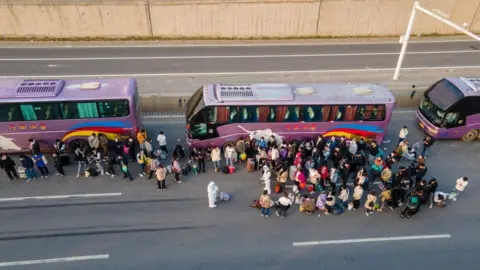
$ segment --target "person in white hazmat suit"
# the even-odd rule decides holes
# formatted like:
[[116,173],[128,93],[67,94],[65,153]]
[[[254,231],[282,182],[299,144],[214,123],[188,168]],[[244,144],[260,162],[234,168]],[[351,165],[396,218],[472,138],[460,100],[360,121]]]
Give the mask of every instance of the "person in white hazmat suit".
[[271,172],[269,167],[265,165],[264,167],[263,165],[263,174],[261,178],[261,180],[263,180],[265,185],[264,190],[267,190],[268,194],[271,194]]
[[217,198],[218,188],[218,187],[214,181],[212,181],[208,184],[207,189],[209,205],[210,208],[216,208],[217,206],[215,203]]

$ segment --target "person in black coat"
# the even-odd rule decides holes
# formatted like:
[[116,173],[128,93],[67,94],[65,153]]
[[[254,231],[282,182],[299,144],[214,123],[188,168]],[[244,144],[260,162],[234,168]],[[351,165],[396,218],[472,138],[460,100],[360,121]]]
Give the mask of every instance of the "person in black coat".
[[27,182],[29,182],[33,180],[36,176],[34,169],[34,164],[33,159],[24,155],[20,155],[19,157],[22,165],[25,169],[25,173],[27,177]]
[[19,178],[17,173],[15,169],[15,163],[11,158],[4,154],[3,154],[0,161],[0,167],[5,171],[7,175],[10,180],[11,181]]
[[114,142],[114,147],[116,155],[117,156],[121,156],[123,152],[123,144],[119,139],[118,137],[115,137]]
[[61,158],[58,153],[53,153],[53,157],[54,167],[55,167],[57,171],[57,175],[58,175],[64,178],[65,174]]

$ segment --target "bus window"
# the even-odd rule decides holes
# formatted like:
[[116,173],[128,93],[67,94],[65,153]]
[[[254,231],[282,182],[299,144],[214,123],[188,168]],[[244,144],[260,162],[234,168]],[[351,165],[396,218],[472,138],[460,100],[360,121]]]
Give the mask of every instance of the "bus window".
[[253,122],[258,122],[258,115],[256,111],[256,107],[252,106],[247,106],[249,107],[240,107],[240,122],[244,123]]
[[345,113],[345,106],[343,105],[339,105],[335,106],[331,106],[330,119],[330,121],[343,121]]
[[206,109],[207,111],[207,122],[213,124],[215,124],[217,121],[217,107],[210,107]]
[[459,117],[460,114],[451,112],[452,113],[447,113],[442,123],[441,127],[450,128],[454,127],[461,126],[464,124],[464,120]]
[[18,105],[14,104],[2,104],[0,107],[0,121],[2,122],[19,121],[23,121],[22,116],[19,112]]
[[361,105],[358,110],[357,117],[357,121],[383,121],[385,118],[385,106],[383,105]]
[[75,103],[61,103],[60,106],[61,112],[63,119],[78,119],[78,109]]
[[98,102],[98,107],[100,115],[100,117],[104,118],[109,117],[123,117],[129,115],[129,110],[128,101],[126,100],[113,100],[111,101],[102,101]]
[[355,121],[355,119],[357,112],[357,106],[353,105],[347,105],[345,109],[345,116],[344,120],[347,121]]
[[277,119],[276,114],[276,107],[274,106],[269,106],[271,107],[266,107],[264,108],[268,108],[268,113],[267,117],[266,122],[276,122]]
[[86,118],[98,118],[99,116],[97,106],[95,102],[80,102],[76,104],[78,109],[79,118],[83,119]]
[[[274,110],[270,111],[270,108],[266,106],[258,106],[260,107],[256,107],[255,114],[255,122],[272,122],[270,121],[269,120],[270,114],[272,111],[274,115]],[[273,119],[275,120],[274,116],[273,114]]]
[[28,121],[37,120],[57,120],[61,119],[58,103],[38,103],[30,105],[26,104],[21,105],[22,114],[24,115],[24,119]]
[[229,116],[228,121],[230,123],[234,123],[238,122],[239,115],[237,107],[225,107],[227,108],[229,112]]
[[304,121],[309,122],[313,122],[322,121],[323,115],[322,110],[322,106],[304,106],[303,109],[303,117]]
[[26,121],[33,121],[37,120],[37,117],[33,106],[32,105],[22,104],[24,105],[20,105],[20,109],[23,117],[25,120]]
[[294,122],[301,121],[300,107],[298,106],[287,106],[287,109],[284,118],[284,122]]

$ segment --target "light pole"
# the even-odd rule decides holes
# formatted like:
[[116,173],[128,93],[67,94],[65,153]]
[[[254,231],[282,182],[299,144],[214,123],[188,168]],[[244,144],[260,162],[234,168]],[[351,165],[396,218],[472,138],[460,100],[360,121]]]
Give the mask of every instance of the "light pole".
[[418,1],[414,3],[414,4],[409,22],[406,33],[404,37],[401,50],[393,78],[393,80],[398,80],[399,74],[400,76],[400,71],[405,53],[406,51],[413,26],[417,10],[418,10],[444,23],[469,36],[478,41],[480,41],[480,37],[467,30],[460,26],[430,11],[420,6]]

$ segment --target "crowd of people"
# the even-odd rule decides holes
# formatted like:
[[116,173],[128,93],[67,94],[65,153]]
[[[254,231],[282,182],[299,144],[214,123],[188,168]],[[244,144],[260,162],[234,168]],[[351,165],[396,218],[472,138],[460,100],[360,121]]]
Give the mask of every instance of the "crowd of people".
[[[455,200],[468,184],[468,177],[458,178],[454,191],[445,193],[438,190],[439,184],[435,178],[426,179],[428,150],[434,145],[434,139],[430,136],[426,136],[421,143],[409,144],[407,126],[400,129],[398,142],[394,150],[386,156],[375,140],[367,141],[363,138],[348,140],[344,137],[325,138],[320,136],[314,140],[280,142],[273,136],[258,140],[248,137],[227,145],[222,149],[213,145],[205,149],[193,148],[188,155],[188,162],[182,167],[179,160],[186,157],[183,148],[179,142],[172,150],[171,161],[167,163],[167,140],[163,130],[157,135],[158,146],[154,147],[145,130],[141,129],[134,140],[131,136],[125,140],[115,138],[113,142],[113,152],[106,135],[93,133],[89,138],[86,145],[77,144],[73,149],[74,159],[77,166],[77,177],[94,177],[104,175],[115,177],[119,168],[123,174],[123,178],[134,179],[129,167],[131,162],[136,163],[139,168],[139,177],[157,178],[157,190],[166,190],[166,178],[168,173],[172,173],[176,182],[181,183],[180,176],[192,171],[196,174],[207,172],[206,162],[211,162],[213,170],[217,172],[232,173],[239,162],[244,163],[248,172],[259,171],[264,184],[262,196],[252,205],[261,209],[262,216],[269,217],[271,207],[277,208],[276,214],[284,218],[292,204],[299,204],[300,211],[309,214],[318,211],[326,215],[343,213],[344,209],[355,211],[360,209],[362,200],[366,216],[370,216],[377,211],[383,211],[387,208],[394,210],[405,205],[399,216],[409,218],[417,214],[423,205],[444,207],[448,198]],[[30,139],[30,155],[20,155],[21,164],[17,169],[14,160],[5,154],[1,156],[0,166],[11,180],[25,177],[28,183],[37,177],[36,168],[42,178],[50,176],[47,157],[41,153],[39,143],[34,139]],[[63,166],[71,164],[62,140],[56,140],[52,157],[56,175],[62,177],[66,175]],[[272,187],[276,193],[283,194],[276,202],[271,199]],[[209,186],[209,207],[216,207],[210,191],[214,188]],[[286,183],[293,180],[292,192],[286,192]]]
[[[375,141],[358,140],[353,139],[349,141],[344,137],[337,138],[333,137],[327,139],[320,136],[315,140],[283,142],[278,146],[273,137],[267,140],[263,138],[259,141],[246,140],[245,147],[248,158],[260,166],[262,173],[261,179],[265,185],[259,200],[255,200],[252,206],[261,209],[261,216],[268,217],[272,207],[277,209],[276,214],[284,218],[291,205],[298,204],[300,211],[309,214],[318,211],[326,215],[343,213],[344,209],[355,211],[359,209],[362,201],[366,217],[378,212],[384,211],[387,207],[392,210],[404,206],[400,214],[400,218],[410,218],[419,212],[422,206],[436,207],[444,207],[448,199],[455,200],[468,184],[468,177],[462,177],[457,180],[454,189],[447,192],[438,191],[439,184],[436,178],[426,179],[427,169],[426,161],[429,150],[434,144],[434,139],[427,135],[421,142],[409,146],[407,126],[401,129],[396,147],[390,154],[386,155]],[[272,176],[276,174],[275,193],[284,193],[275,203],[271,198]],[[285,191],[285,184],[290,179],[295,183],[291,193]],[[354,187],[349,187],[350,179]],[[240,143],[245,143],[241,138]]]
[[[76,177],[93,177],[105,175],[115,177],[119,168],[125,178],[134,181],[129,165],[133,162],[139,165],[139,177],[147,177],[151,179],[154,175],[157,179],[159,190],[166,190],[167,169],[173,172],[177,183],[181,183],[180,176],[181,169],[179,159],[184,157],[183,148],[180,144],[176,145],[172,154],[172,160],[170,166],[164,165],[168,151],[164,131],[160,132],[157,138],[158,147],[154,147],[150,138],[148,138],[146,130],[142,129],[137,133],[136,140],[131,136],[124,140],[115,137],[112,145],[104,134],[98,133],[92,133],[88,138],[86,144],[77,143],[72,149],[74,162],[77,167]],[[4,170],[11,181],[16,179],[25,178],[28,183],[38,177],[45,178],[50,177],[49,162],[47,156],[42,153],[39,142],[31,137],[29,146],[30,154],[23,154],[19,156],[20,164],[18,166],[10,156],[3,154],[0,159],[0,167]],[[52,161],[58,177],[66,177],[64,166],[71,165],[70,157],[66,150],[65,144],[58,138],[53,145],[54,151],[52,155]]]

